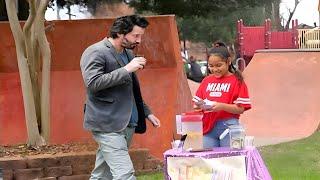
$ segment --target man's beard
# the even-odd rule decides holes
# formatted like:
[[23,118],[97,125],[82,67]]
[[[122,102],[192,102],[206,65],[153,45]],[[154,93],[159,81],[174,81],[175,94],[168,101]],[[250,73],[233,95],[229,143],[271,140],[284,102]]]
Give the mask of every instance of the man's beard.
[[134,43],[130,42],[127,38],[124,37],[121,45],[123,48],[130,49],[134,49],[139,43],[138,42]]

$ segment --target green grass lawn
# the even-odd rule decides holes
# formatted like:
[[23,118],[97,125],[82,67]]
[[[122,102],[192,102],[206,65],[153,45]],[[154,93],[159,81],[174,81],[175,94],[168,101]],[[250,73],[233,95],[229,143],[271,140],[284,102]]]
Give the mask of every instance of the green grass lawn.
[[162,180],[164,179],[163,172],[158,172],[160,173],[149,174],[145,175],[137,176],[137,180]]
[[[316,132],[311,136],[307,138],[300,140],[274,145],[259,147],[259,151],[273,179],[274,180],[320,180],[320,132]],[[164,179],[162,172],[158,173],[140,176],[137,177],[138,180],[160,180]]]
[[272,145],[258,148],[261,154],[268,169],[271,175],[274,180],[320,180],[320,132],[316,132],[311,136],[304,139],[276,145]]

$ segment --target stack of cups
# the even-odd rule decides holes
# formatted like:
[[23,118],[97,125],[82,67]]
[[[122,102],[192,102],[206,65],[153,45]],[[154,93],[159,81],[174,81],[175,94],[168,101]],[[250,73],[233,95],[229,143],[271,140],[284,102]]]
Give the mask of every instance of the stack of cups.
[[245,136],[245,140],[244,145],[246,147],[250,147],[254,146],[254,136]]
[[171,142],[172,149],[176,149],[175,150],[179,149],[180,141],[181,140],[175,140]]

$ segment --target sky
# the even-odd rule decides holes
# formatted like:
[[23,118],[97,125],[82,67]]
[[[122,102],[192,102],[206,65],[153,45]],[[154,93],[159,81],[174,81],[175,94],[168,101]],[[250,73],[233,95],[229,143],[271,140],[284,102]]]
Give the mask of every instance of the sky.
[[[319,25],[319,19],[318,4],[318,0],[301,0],[301,2],[299,3],[292,19],[298,19],[298,24],[303,23],[308,25],[313,26],[313,23],[316,22],[318,27]],[[293,10],[294,6],[294,1],[296,0],[282,0],[282,2],[280,5],[280,14],[286,19],[288,19],[288,8],[292,10]]]
[[[74,6],[71,6],[71,14],[74,16],[71,16],[71,19],[86,19],[91,17],[90,13],[84,8],[82,8],[76,5],[72,5]],[[54,20],[58,19],[57,16],[57,12],[55,11],[56,7],[56,6],[52,9],[53,8],[48,8],[46,11],[45,16],[46,20]],[[69,15],[67,13],[67,8],[63,8],[65,9],[61,9],[59,15],[60,13],[60,16],[61,20],[65,20],[69,19]]]
[[[296,11],[293,17],[293,19],[298,19],[298,24],[302,23],[313,26],[313,23],[316,22],[318,26],[320,24],[319,23],[318,0],[301,0],[301,1],[297,7]],[[294,6],[294,1],[296,0],[282,0],[282,2],[280,5],[280,14],[286,19],[288,19],[288,9],[289,9],[293,10]],[[81,9],[80,10],[78,6],[71,6],[71,14],[73,14],[76,16],[72,16],[72,19],[81,19],[90,18],[90,14],[83,8]],[[53,20],[57,19],[57,13],[51,9],[49,8],[46,12],[45,16],[47,20]],[[60,11],[60,16],[62,20],[64,20],[68,19],[67,11],[66,8],[65,8]]]

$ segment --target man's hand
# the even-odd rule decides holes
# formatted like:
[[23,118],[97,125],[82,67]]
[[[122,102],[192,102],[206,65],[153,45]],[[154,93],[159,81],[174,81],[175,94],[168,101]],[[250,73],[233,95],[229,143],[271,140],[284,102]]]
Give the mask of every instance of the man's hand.
[[159,128],[160,126],[160,121],[157,117],[152,114],[149,114],[151,115],[147,115],[149,116],[147,117],[149,121],[153,124],[154,127]]
[[124,67],[129,73],[134,72],[140,69],[143,69],[146,64],[146,59],[143,57],[136,57],[134,58],[125,66]]

